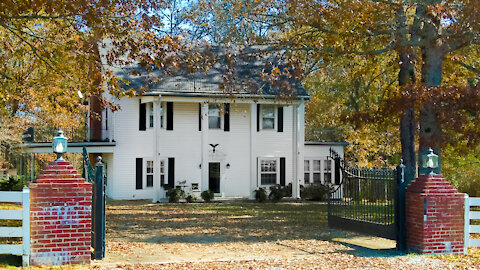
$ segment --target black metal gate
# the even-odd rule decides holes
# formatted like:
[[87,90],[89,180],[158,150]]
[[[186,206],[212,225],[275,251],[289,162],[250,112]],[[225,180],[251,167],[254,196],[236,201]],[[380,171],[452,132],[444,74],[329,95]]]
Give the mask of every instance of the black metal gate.
[[83,177],[89,182],[93,183],[92,202],[92,246],[94,250],[92,256],[93,259],[103,259],[105,256],[105,233],[106,211],[106,196],[105,192],[106,176],[104,168],[104,165],[100,156],[96,159],[98,161],[95,165],[95,169],[91,166],[89,157],[85,145],[83,148]]
[[381,168],[359,168],[348,164],[334,151],[330,149],[330,156],[335,162],[335,168],[341,171],[341,184],[330,194],[328,202],[328,225],[333,228],[345,229],[391,239],[397,239],[396,214],[397,210],[396,202],[397,190],[397,169]]

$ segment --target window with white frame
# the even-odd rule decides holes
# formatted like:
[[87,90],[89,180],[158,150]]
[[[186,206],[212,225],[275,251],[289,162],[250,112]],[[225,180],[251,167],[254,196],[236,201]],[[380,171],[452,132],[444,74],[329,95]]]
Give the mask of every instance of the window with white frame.
[[332,171],[333,173],[332,167],[333,161],[323,158],[308,158],[304,160],[304,180],[305,184],[326,184],[331,183],[333,178]]
[[279,181],[279,162],[277,158],[262,158],[260,159],[259,160],[259,171],[260,185],[274,185],[278,183]]
[[146,161],[146,187],[153,187],[153,182],[154,166],[154,162],[150,160]]
[[262,125],[262,129],[274,129],[275,127],[275,106],[271,105],[262,105],[261,109]]
[[309,184],[310,182],[310,160],[304,160],[304,180],[305,184]]
[[165,160],[160,160],[160,166],[159,170],[160,176],[160,184],[162,187],[166,184],[165,181]]
[[208,106],[208,117],[209,129],[220,129],[221,127],[220,107],[220,105],[219,104],[209,103]]
[[332,165],[333,161],[328,159],[326,160],[324,160],[324,183],[328,183],[328,184],[332,183],[332,178],[333,180],[332,174],[333,170],[332,169]]
[[162,101],[159,106],[159,123],[160,121],[159,126],[160,128],[164,128],[164,109],[163,109],[164,107]]
[[321,178],[321,160],[313,160],[313,166],[312,171],[313,179],[313,183],[317,184],[321,184],[322,183]]
[[154,106],[152,102],[148,103],[147,104],[148,126],[149,128],[153,128],[154,126],[154,110],[153,106]]

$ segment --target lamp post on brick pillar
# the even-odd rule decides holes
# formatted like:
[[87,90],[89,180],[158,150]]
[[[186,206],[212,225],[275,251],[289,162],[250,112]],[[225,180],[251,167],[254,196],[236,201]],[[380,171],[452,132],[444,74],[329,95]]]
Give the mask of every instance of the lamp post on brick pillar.
[[29,183],[30,193],[30,248],[31,252],[30,259],[30,265],[44,265],[83,264],[90,263],[91,233],[91,217],[92,185],[82,178],[68,161],[63,160],[62,155],[67,149],[67,138],[59,131],[53,142],[53,150],[57,155],[57,160],[50,163],[34,183]]
[[407,246],[408,251],[431,254],[462,254],[464,250],[464,194],[460,193],[441,175],[434,173],[438,166],[438,157],[431,148],[422,158],[422,166],[424,174],[421,175],[408,185],[406,192]]

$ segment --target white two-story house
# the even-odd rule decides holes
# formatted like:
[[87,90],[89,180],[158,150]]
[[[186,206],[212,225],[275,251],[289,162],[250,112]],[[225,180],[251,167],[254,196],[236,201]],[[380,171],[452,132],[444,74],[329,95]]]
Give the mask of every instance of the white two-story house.
[[[342,155],[345,143],[305,142],[305,103],[310,98],[299,81],[280,75],[281,82],[273,83],[262,78],[261,74],[272,70],[276,66],[285,69],[270,59],[235,58],[236,67],[230,73],[234,79],[227,92],[225,84],[226,49],[217,49],[218,61],[207,71],[192,73],[178,71],[174,75],[164,76],[157,71],[136,75],[137,66],[104,66],[105,70],[110,70],[123,80],[128,82],[128,87],[147,89],[142,95],[117,99],[105,93],[103,97],[121,106],[119,110],[102,109],[96,104],[90,104],[91,109],[99,111],[101,120],[90,121],[90,137],[97,141],[84,143],[90,154],[101,155],[106,165],[107,179],[106,194],[113,199],[151,199],[155,202],[165,198],[167,189],[179,186],[199,197],[200,192],[209,189],[215,192],[216,196],[253,198],[255,190],[261,187],[268,189],[271,185],[292,185],[292,197],[300,198],[300,186],[313,183],[338,184],[341,179],[334,173],[335,163],[328,158],[330,147]],[[31,152],[51,151],[51,146],[37,144],[32,146]],[[70,147],[71,151],[81,151],[80,148]]]
[[215,192],[217,196],[231,196],[252,197],[256,188],[292,184],[293,197],[300,197],[299,186],[308,183],[335,183],[333,161],[327,158],[330,146],[343,154],[343,143],[305,143],[304,128],[305,103],[310,98],[299,81],[288,79],[290,99],[278,99],[286,93],[284,88],[276,88],[259,75],[265,71],[265,59],[237,59],[235,70],[235,90],[227,92],[221,88],[225,72],[224,52],[218,50],[219,60],[207,72],[185,73],[179,72],[154,83],[147,82],[151,75],[132,75],[131,70],[137,67],[106,67],[123,79],[129,82],[129,87],[145,87],[149,89],[141,96],[111,100],[120,105],[121,109],[115,112],[105,109],[102,114],[102,139],[116,142],[113,153],[103,153],[103,159],[107,164],[108,180],[106,189],[107,195],[115,199],[150,199],[157,201],[165,197],[165,190],[182,184],[186,191],[196,193],[209,189]]

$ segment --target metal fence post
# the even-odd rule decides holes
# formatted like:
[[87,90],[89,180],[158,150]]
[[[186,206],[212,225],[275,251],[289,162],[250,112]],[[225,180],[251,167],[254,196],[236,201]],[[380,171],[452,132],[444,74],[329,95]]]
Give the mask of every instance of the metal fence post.
[[395,219],[397,234],[397,250],[406,252],[406,215],[405,211],[406,193],[406,188],[407,184],[405,181],[405,171],[406,167],[403,163],[403,160],[401,159],[399,164],[396,169],[397,188],[396,201],[396,221]]
[[100,156],[97,159],[96,167],[95,182],[95,192],[93,212],[94,226],[94,259],[103,259],[105,255],[105,198],[104,175],[104,165]]

